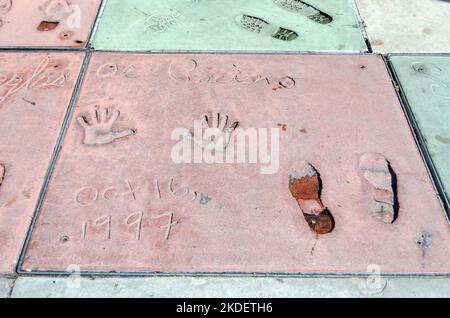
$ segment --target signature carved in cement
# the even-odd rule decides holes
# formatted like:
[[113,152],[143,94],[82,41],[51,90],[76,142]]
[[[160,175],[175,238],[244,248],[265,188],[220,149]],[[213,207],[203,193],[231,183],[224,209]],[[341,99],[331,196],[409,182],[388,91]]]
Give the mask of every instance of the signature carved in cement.
[[130,78],[138,78],[139,76],[136,72],[136,68],[134,65],[130,65],[126,67],[121,67],[119,66],[115,63],[110,62],[102,65],[97,69],[96,74],[98,77],[105,78],[119,78],[123,77]]
[[137,8],[134,8],[136,12],[140,13],[143,17],[132,24],[131,27],[132,27],[139,23],[143,22],[144,26],[144,29],[146,32],[151,31],[155,32],[162,33],[168,30],[180,22],[181,12],[171,9],[168,14],[162,16],[158,14],[150,14],[141,10]]
[[31,75],[26,73],[18,73],[10,77],[2,75],[0,75],[0,88],[6,88],[6,90],[0,97],[0,105],[11,96],[24,89],[51,87],[62,87],[65,85],[67,78],[66,71],[58,69],[61,67],[56,63],[51,61],[47,55],[31,73]]
[[84,128],[85,134],[83,144],[88,145],[103,145],[111,143],[118,139],[130,136],[136,134],[136,129],[130,129],[122,131],[113,131],[112,129],[114,124],[120,116],[120,112],[118,110],[114,110],[110,116],[108,108],[103,108],[100,112],[96,109],[90,112],[90,122],[86,116],[81,116],[77,118],[78,123]]
[[189,82],[209,84],[228,84],[232,83],[245,84],[264,84],[270,86],[275,89],[290,89],[296,86],[296,81],[291,75],[284,75],[276,76],[260,74],[248,74],[235,64],[227,69],[216,71],[207,69],[203,70],[200,69],[199,62],[193,59],[178,59],[169,63],[168,72],[168,77],[176,81],[187,83]]

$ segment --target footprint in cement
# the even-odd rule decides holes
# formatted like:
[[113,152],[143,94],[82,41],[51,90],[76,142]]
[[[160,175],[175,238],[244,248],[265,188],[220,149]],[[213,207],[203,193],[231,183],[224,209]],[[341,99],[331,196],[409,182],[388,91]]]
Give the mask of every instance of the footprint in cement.
[[287,11],[294,12],[306,17],[311,20],[317,23],[322,24],[328,24],[334,21],[332,17],[326,13],[310,5],[304,1],[296,0],[274,0],[274,3],[278,5]]
[[333,218],[327,207],[324,206],[320,198],[322,187],[320,177],[315,168],[310,164],[304,161],[299,161],[293,165],[289,174],[289,189],[292,195],[296,200],[311,230],[318,234],[325,234],[329,233],[334,229],[335,223]]
[[236,16],[235,20],[238,25],[247,30],[256,33],[272,37],[280,40],[287,41],[291,41],[297,38],[298,34],[294,31],[277,26],[266,21],[260,18],[244,14]]
[[374,153],[365,153],[360,157],[359,164],[359,171],[362,177],[370,186],[372,193],[372,211],[374,216],[386,223],[393,223],[397,216],[398,210],[398,206],[396,194],[396,178],[395,174],[386,158],[380,154]]

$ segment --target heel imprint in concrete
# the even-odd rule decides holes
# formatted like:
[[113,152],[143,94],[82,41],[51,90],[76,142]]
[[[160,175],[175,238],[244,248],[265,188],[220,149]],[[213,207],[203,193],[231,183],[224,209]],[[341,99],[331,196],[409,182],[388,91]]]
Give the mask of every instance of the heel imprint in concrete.
[[266,21],[260,18],[244,14],[236,16],[235,20],[238,25],[247,30],[261,35],[270,36],[276,39],[287,41],[291,41],[297,38],[298,34],[295,32],[282,27],[277,26]]
[[334,228],[334,220],[331,214],[323,204],[320,197],[322,188],[321,181],[318,173],[312,165],[303,161],[299,161],[294,164],[289,175],[289,189],[292,195],[296,200],[310,228],[317,234],[326,234],[331,232]]
[[395,175],[389,163],[383,155],[375,153],[365,153],[360,157],[359,164],[359,168],[361,176],[369,185],[371,189],[373,202],[372,203],[372,212],[374,216],[386,223],[393,223],[397,217],[398,207],[396,193],[396,180]]
[[291,12],[299,13],[300,15],[304,16],[313,21],[320,24],[328,24],[332,22],[333,18],[329,15],[327,13],[323,12],[309,4],[304,1],[296,0],[274,0],[274,3],[287,10]]
[[136,129],[129,129],[121,131],[113,131],[113,126],[121,114],[119,110],[113,110],[111,115],[108,108],[97,109],[90,111],[90,116],[81,116],[77,117],[77,121],[84,130],[84,137],[83,144],[88,145],[103,145],[111,143],[116,140],[136,134]]

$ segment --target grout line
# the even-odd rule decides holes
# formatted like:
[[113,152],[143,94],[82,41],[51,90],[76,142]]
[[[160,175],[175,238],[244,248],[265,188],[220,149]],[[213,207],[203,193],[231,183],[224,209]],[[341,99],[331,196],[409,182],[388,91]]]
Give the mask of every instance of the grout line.
[[64,138],[71,118],[73,113],[73,109],[78,98],[81,88],[91,56],[91,52],[87,51],[85,54],[76,83],[73,89],[72,95],[67,108],[60,130],[50,161],[37,201],[30,224],[29,224],[25,239],[21,247],[19,254],[18,262],[15,270],[18,275],[21,271],[21,267],[24,260],[27,248],[38,217],[40,212],[45,195],[61,149],[62,142]]
[[[368,278],[373,276],[373,273],[361,272],[344,272],[340,273],[330,272],[298,272],[294,273],[272,272],[261,272],[257,273],[245,272],[181,272],[175,271],[171,272],[139,271],[116,271],[112,272],[100,271],[82,271],[76,274],[83,278],[112,278],[167,277],[203,277],[218,278],[222,277],[231,278]],[[450,274],[440,273],[380,273],[380,277],[393,278],[450,278]],[[20,277],[57,277],[61,278],[70,277],[73,273],[61,271],[34,271],[30,272],[22,272]]]
[[100,6],[93,24],[92,27],[90,34],[87,41],[87,48],[90,49],[94,49],[92,43],[97,32],[97,30],[101,21],[101,19],[103,15],[108,0],[102,0]]
[[373,50],[366,29],[367,26],[362,16],[358,6],[356,2],[356,0],[352,0],[353,12],[355,13],[357,21],[358,21],[358,25],[361,35],[364,40],[368,52],[361,52],[364,53],[373,53]]
[[0,47],[0,52],[31,52],[83,52],[87,50],[85,47],[19,47],[12,46],[10,47]]
[[133,51],[109,49],[98,49],[92,48],[92,50],[96,52],[105,53],[132,54],[172,55],[181,54],[216,55],[283,55],[302,56],[307,55],[330,56],[369,56],[373,55],[377,56],[382,55],[381,53],[355,52],[336,51],[332,52],[304,51],[255,51],[233,50],[189,50],[185,51],[179,50],[175,51],[171,50],[133,50]]

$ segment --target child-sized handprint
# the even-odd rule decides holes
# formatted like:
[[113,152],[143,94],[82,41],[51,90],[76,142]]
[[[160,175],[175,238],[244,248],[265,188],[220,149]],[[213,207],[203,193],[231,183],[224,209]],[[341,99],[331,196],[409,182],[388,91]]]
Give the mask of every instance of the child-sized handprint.
[[136,134],[136,130],[130,129],[118,132],[119,131],[112,131],[112,127],[120,115],[120,113],[118,110],[114,110],[110,117],[108,108],[105,108],[100,111],[96,109],[90,112],[90,123],[86,116],[81,116],[77,118],[78,123],[84,128],[85,134],[83,143],[86,145],[103,145],[108,144],[118,139]]
[[[195,143],[204,149],[208,150],[212,150],[221,151],[225,150],[229,143],[232,135],[239,125],[238,121],[234,122],[231,126],[227,128],[229,117],[228,115],[224,115],[224,116],[219,113],[214,112],[211,117],[204,113],[201,120],[201,129],[202,131],[201,136],[198,136],[197,127],[194,128],[194,134],[189,135]],[[197,120],[194,126],[197,126],[198,121]]]

